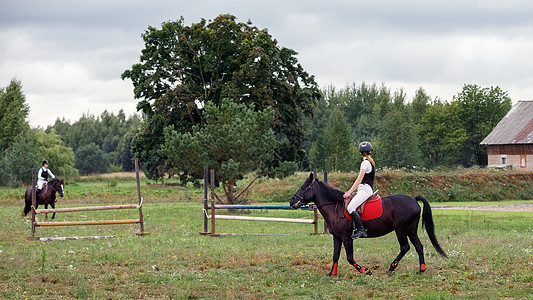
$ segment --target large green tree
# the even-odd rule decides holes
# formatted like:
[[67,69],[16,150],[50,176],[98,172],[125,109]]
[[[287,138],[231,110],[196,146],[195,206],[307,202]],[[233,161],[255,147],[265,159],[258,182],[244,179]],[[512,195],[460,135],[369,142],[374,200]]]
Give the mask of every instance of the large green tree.
[[241,178],[245,173],[257,170],[273,159],[275,143],[275,137],[271,125],[274,119],[274,111],[270,108],[260,111],[253,111],[253,104],[250,109],[244,104],[237,104],[225,98],[219,107],[212,102],[208,103],[203,113],[205,126],[194,125],[192,132],[179,133],[171,126],[167,127],[165,131],[166,141],[165,146],[162,150],[162,154],[168,156],[172,168],[178,172],[186,165],[192,172],[201,173],[204,165],[216,170],[218,177],[222,183],[228,203],[235,203],[239,201],[239,196],[242,192],[236,195],[234,188],[237,180]]
[[464,128],[467,133],[467,139],[463,151],[464,155],[462,161],[463,165],[468,166],[475,164],[482,166],[487,165],[487,154],[485,145],[480,145],[480,143],[492,130],[511,108],[511,100],[506,91],[501,90],[498,86],[495,87],[485,88],[475,85],[465,85],[460,93],[454,97],[454,101],[457,101],[459,105],[459,116]]
[[390,111],[391,107],[392,98],[390,94],[390,90],[384,85],[378,86],[376,83],[370,84],[363,82],[358,85],[355,84],[349,85],[344,88],[337,91],[333,87],[324,91],[324,97],[332,110],[336,107],[341,107],[348,121],[352,128],[352,137],[355,141],[372,140],[376,138],[379,133],[380,124],[386,114]]
[[5,172],[1,177],[5,180],[4,185],[17,186],[23,184],[30,184],[32,180],[32,169],[36,169],[40,167],[44,158],[50,162],[50,168],[56,176],[64,178],[73,178],[78,176],[78,172],[74,167],[74,151],[69,147],[67,147],[59,135],[53,130],[48,133],[40,129],[32,129],[26,133],[18,135],[16,141],[4,153],[1,163],[1,172]]
[[36,153],[39,164],[45,159],[50,162],[50,168],[55,175],[68,178],[78,177],[79,173],[77,169],[75,169],[75,155],[73,149],[65,145],[64,142],[59,134],[53,130],[47,133],[41,130],[36,131],[37,141],[36,145],[37,151]]
[[109,166],[109,161],[104,152],[94,143],[91,143],[78,148],[75,152],[75,158],[76,156],[75,164],[76,170],[77,168],[82,175],[92,174],[105,173]]
[[397,168],[405,167],[410,168],[417,166],[422,166],[421,153],[419,149],[419,142],[412,113],[404,103],[405,99],[405,95],[401,89],[393,95],[394,102],[390,109],[381,122],[379,131],[377,147],[375,147],[376,161],[379,161],[379,165]]
[[422,117],[430,106],[431,102],[431,100],[430,96],[426,93],[424,89],[420,88],[416,91],[416,92],[414,97],[412,101],[409,106],[410,106],[411,112],[413,114],[414,122],[417,124],[419,124]]
[[462,152],[465,148],[465,144],[467,140],[467,133],[463,125],[459,115],[459,106],[457,102],[446,103],[436,100],[426,108],[424,114],[418,118],[417,130],[420,140],[420,148],[427,167],[432,168],[440,166],[454,167],[460,164],[462,156]]
[[22,83],[18,80],[12,79],[7,87],[0,89],[0,185],[18,186],[22,184],[31,182],[31,171],[36,159],[34,155],[35,136],[31,134],[29,125],[26,119],[29,112],[29,106],[25,103],[26,99],[22,89]]
[[26,99],[22,91],[22,83],[18,80],[12,79],[7,87],[0,89],[0,153],[8,149],[16,139],[17,135],[25,133],[29,131],[29,125],[26,119],[29,112],[29,106],[25,103]]
[[223,98],[229,98],[239,103],[254,104],[257,111],[270,107],[274,108],[275,120],[272,126],[276,136],[275,158],[269,165],[273,168],[287,161],[302,161],[304,154],[302,150],[303,130],[298,117],[299,112],[310,113],[320,95],[317,84],[298,62],[295,51],[278,45],[266,29],[259,29],[250,23],[239,23],[233,15],[221,15],[210,21],[202,20],[198,23],[186,26],[183,17],[176,21],[164,22],[160,28],[149,27],[143,35],[145,46],[140,57],[140,61],[122,74],[122,78],[132,80],[134,87],[134,96],[140,100],[136,108],[143,113],[145,121],[139,133],[134,139],[132,144],[135,154],[142,162],[148,177],[159,178],[166,172],[165,163],[166,158],[159,151],[164,143],[163,129],[171,124],[180,133],[189,132],[193,126],[202,126],[206,123],[202,112],[208,103],[221,104]]
[[36,167],[38,158],[36,158],[35,135],[29,132],[18,135],[16,140],[12,143],[8,149],[4,151],[2,157],[0,157],[0,185],[5,186],[17,187],[23,184],[30,184],[32,181],[32,168]]
[[333,171],[351,171],[356,170],[356,150],[353,142],[351,138],[351,128],[343,112],[339,107],[335,107],[331,113],[326,126],[313,145],[311,149],[310,156],[311,168],[318,168]]

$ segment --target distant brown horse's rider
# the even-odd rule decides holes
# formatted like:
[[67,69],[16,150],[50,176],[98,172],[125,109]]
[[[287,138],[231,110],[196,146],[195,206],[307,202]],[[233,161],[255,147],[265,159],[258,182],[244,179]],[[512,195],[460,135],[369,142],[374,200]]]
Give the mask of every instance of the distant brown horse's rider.
[[36,190],[37,195],[39,194],[42,189],[44,184],[48,182],[48,178],[50,177],[53,179],[55,178],[54,174],[48,169],[49,163],[47,160],[43,160],[42,165],[42,166],[39,170],[37,176],[37,192]]

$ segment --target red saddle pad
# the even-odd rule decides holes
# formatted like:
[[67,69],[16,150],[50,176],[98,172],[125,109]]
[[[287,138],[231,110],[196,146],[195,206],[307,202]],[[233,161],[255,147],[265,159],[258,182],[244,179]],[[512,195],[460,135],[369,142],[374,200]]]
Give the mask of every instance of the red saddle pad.
[[[379,195],[378,198],[371,200],[366,201],[366,203],[364,207],[363,213],[361,216],[362,221],[365,221],[375,219],[381,217],[383,212],[382,201],[381,197]],[[345,209],[345,214],[348,219],[351,220],[351,217]]]

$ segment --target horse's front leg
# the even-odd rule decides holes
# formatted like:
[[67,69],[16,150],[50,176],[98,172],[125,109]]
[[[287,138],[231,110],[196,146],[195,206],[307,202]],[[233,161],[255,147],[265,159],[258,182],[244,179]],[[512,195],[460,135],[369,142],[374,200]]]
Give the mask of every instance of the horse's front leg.
[[364,267],[355,262],[353,252],[353,239],[349,235],[343,239],[343,242],[346,253],[347,261],[356,268],[356,270],[360,272],[362,274],[368,275],[372,275],[372,274],[371,270]]
[[[44,205],[46,210],[47,208],[48,210],[48,204],[46,203]],[[47,213],[45,213],[45,219],[47,219]]]
[[333,236],[334,243],[333,262],[333,264],[330,273],[329,272],[328,276],[337,276],[338,263],[340,255],[340,253],[342,245],[342,241],[340,237]]

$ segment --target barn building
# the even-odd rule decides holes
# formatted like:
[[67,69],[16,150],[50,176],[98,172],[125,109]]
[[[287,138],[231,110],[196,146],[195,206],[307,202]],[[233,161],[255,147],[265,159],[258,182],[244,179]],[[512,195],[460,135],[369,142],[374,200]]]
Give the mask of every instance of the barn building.
[[485,139],[480,144],[487,145],[488,159],[488,166],[504,167],[511,168],[516,170],[533,171],[533,101],[518,101]]

